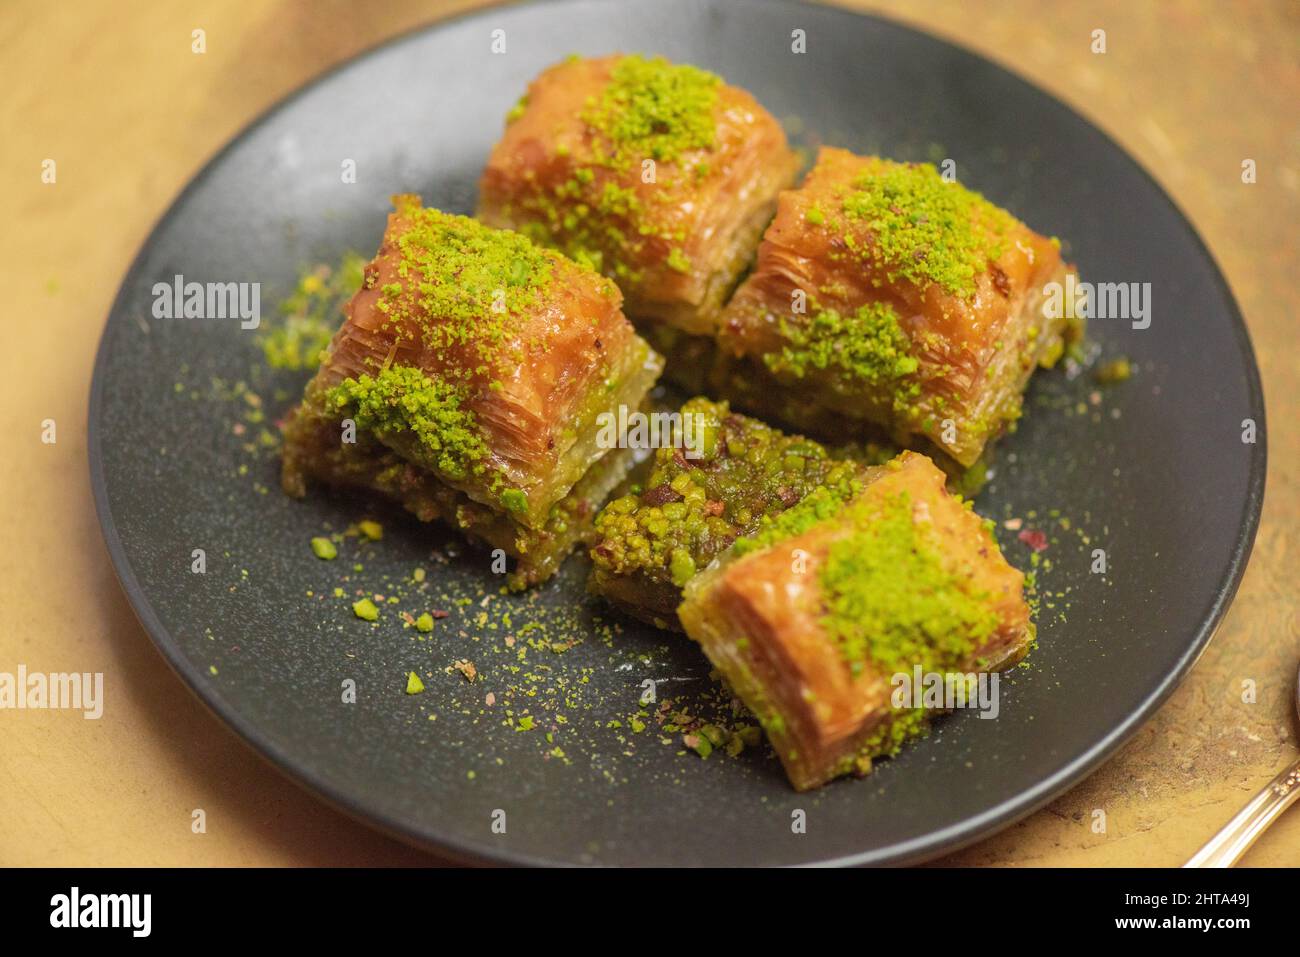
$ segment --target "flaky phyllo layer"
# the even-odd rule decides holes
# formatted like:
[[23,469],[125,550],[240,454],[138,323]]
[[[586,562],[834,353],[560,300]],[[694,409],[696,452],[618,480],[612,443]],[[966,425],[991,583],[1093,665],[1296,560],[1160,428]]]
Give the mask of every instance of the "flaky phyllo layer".
[[879,425],[898,443],[930,448],[968,467],[980,457],[986,443],[1013,424],[1020,414],[1022,392],[1036,365],[1051,366],[1081,329],[1065,319],[1045,319],[1041,308],[1045,284],[1063,279],[1067,271],[1056,242],[1040,236],[1006,212],[924,164],[904,164],[823,147],[815,167],[798,189],[781,193],[776,218],[765,233],[754,269],[724,311],[718,342],[723,358],[714,386],[739,406],[772,416],[819,435],[841,436],[845,428]]
[[285,429],[283,484],[291,494],[303,495],[307,479],[370,488],[395,497],[423,519],[444,519],[520,559],[519,581],[539,581],[589,528],[593,512],[626,467],[625,455],[603,463],[606,451],[598,442],[597,417],[622,405],[638,407],[663,364],[622,316],[620,293],[614,284],[554,251],[539,248],[518,233],[488,228],[473,220],[422,207],[417,196],[398,196],[382,243],[319,370]]
[[627,312],[634,320],[666,324],[691,334],[712,334],[722,304],[751,260],[762,231],[772,215],[778,191],[791,184],[798,164],[779,123],[747,93],[698,68],[640,56],[613,56],[594,59],[571,58],[541,73],[509,116],[505,134],[493,150],[480,185],[479,215],[486,223],[518,229],[615,279],[627,298]]
[[796,506],[766,519],[752,535],[737,540],[714,565],[688,583],[679,619],[734,691],[756,713],[796,789],[809,789],[847,772],[866,773],[874,757],[894,754],[908,738],[923,730],[930,715],[923,709],[893,706],[892,679],[898,673],[977,673],[1004,668],[1024,655],[1034,631],[1022,593],[1023,575],[1004,560],[986,524],[944,486],[944,475],[923,455],[907,452],[884,466],[872,467],[850,488],[818,488]]

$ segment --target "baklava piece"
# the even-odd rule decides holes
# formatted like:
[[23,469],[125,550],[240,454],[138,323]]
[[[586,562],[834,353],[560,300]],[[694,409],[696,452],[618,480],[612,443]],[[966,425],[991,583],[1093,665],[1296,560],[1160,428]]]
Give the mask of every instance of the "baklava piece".
[[658,322],[690,335],[711,336],[725,301],[753,256],[764,228],[773,215],[779,191],[792,184],[798,164],[779,123],[746,92],[705,71],[655,58],[616,55],[595,59],[570,58],[537,76],[508,118],[505,134],[492,152],[480,184],[479,217],[487,224],[515,229],[601,271],[617,282],[626,297],[625,310],[644,329]]
[[[657,448],[651,472],[641,484],[643,490],[613,499],[596,518],[596,538],[589,551],[593,564],[590,589],[627,613],[662,628],[681,629],[676,614],[684,585],[739,537],[754,531],[764,518],[791,508],[816,488],[831,489],[843,494],[866,473],[863,465],[833,458],[821,444],[799,436],[787,435],[756,420],[730,411],[728,405],[697,397],[684,404],[672,447]],[[682,431],[693,421],[699,457],[689,457]]]
[[873,468],[847,502],[832,490],[814,492],[798,505],[765,522],[755,534],[738,540],[717,562],[688,583],[680,620],[733,690],[758,717],[796,789],[810,789],[846,773],[867,773],[873,758],[895,754],[906,740],[925,729],[930,712],[908,700],[894,707],[895,674],[974,674],[1007,668],[1025,654],[1035,633],[1022,592],[1023,575],[1004,560],[988,528],[962,501],[945,490],[943,473],[925,456],[906,451],[889,464]]
[[723,358],[715,387],[740,408],[778,419],[820,437],[881,428],[898,444],[948,455],[963,467],[975,464],[987,443],[1019,418],[1023,392],[1035,367],[1052,365],[1081,330],[1075,320],[1044,318],[1047,283],[1064,282],[1067,271],[1056,241],[1041,236],[978,194],[945,180],[933,166],[857,156],[842,149],[824,148],[802,187],[781,194],[777,213],[759,248],[756,268],[741,285],[724,313],[718,339]]
[[442,520],[516,559],[513,584],[531,584],[546,578],[590,529],[594,513],[631,463],[626,455],[609,456],[599,440],[599,415],[639,406],[663,365],[624,317],[616,285],[596,273],[513,232],[488,228],[471,219],[423,208],[417,196],[398,196],[380,247],[318,371],[286,425],[282,481],[286,492],[301,497],[309,479],[335,485],[373,489],[398,501],[423,520]]

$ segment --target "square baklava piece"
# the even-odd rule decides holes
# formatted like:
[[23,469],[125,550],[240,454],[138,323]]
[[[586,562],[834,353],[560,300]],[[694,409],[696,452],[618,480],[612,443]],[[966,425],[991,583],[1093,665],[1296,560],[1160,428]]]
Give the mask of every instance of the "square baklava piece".
[[488,224],[516,229],[615,279],[624,294],[626,311],[657,347],[691,349],[690,339],[681,342],[671,334],[712,335],[722,306],[752,259],[763,230],[774,213],[778,192],[792,183],[798,163],[779,124],[750,94],[701,69],[656,58],[617,55],[593,59],[570,58],[537,76],[508,118],[505,134],[493,149],[480,183],[479,217]]
[[662,361],[636,333],[621,311],[619,289],[600,274],[520,235],[423,206],[416,196],[397,196],[379,252],[366,268],[363,286],[347,304],[343,324],[285,429],[282,483],[287,492],[301,497],[310,481],[376,490],[398,501],[424,520],[442,520],[516,559],[512,584],[530,584],[546,578],[590,529],[595,512],[630,464],[627,457],[600,445],[600,414],[639,406],[661,369]]
[[867,773],[874,758],[895,754],[905,741],[925,729],[933,709],[893,704],[896,674],[975,675],[1008,667],[1026,653],[1035,633],[1022,592],[1023,575],[1004,560],[988,526],[944,486],[944,474],[924,455],[906,452],[886,465],[872,468],[847,498],[835,489],[814,490],[799,504],[765,520],[754,534],[737,540],[716,563],[689,581],[679,613],[682,623],[732,689],[757,716],[796,789],[809,789],[845,773]]
[[925,164],[899,163],[825,147],[801,187],[781,194],[777,214],[760,244],[755,270],[745,279],[724,312],[718,338],[722,360],[715,387],[741,409],[772,417],[818,436],[882,429],[895,442],[948,457],[963,466],[974,465],[988,442],[1012,425],[1020,415],[1023,392],[1035,367],[1052,365],[1081,331],[1075,320],[1043,316],[1050,283],[1064,283],[1067,271],[1057,242],[1036,233],[1008,213]]

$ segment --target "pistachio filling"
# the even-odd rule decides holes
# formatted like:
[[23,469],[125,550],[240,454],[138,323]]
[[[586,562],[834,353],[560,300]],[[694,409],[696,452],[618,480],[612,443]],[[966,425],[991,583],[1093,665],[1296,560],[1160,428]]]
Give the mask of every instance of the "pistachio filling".
[[783,512],[813,493],[847,498],[857,486],[862,467],[832,458],[823,445],[802,437],[787,435],[754,419],[732,413],[727,404],[696,397],[682,406],[682,414],[704,416],[703,457],[687,460],[678,448],[658,449],[655,464],[642,492],[626,495],[609,503],[595,520],[599,540],[591,554],[598,571],[618,575],[643,574],[681,586],[731,544],[760,525],[768,516]]

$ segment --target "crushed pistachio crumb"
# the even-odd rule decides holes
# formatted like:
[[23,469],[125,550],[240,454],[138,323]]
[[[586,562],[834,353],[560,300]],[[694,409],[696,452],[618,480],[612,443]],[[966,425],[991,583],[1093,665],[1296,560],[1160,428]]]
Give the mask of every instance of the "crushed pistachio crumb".
[[820,574],[827,612],[823,624],[855,674],[869,660],[886,675],[918,665],[925,671],[946,671],[967,659],[999,627],[999,618],[986,595],[972,591],[966,579],[945,555],[928,524],[917,522],[909,494],[902,492],[887,498],[864,496],[850,504],[841,515],[852,531],[832,541]]
[[739,556],[764,548],[778,541],[799,535],[823,521],[840,513],[846,502],[862,488],[861,482],[856,478],[835,486],[824,486],[813,489],[805,498],[789,510],[766,517],[753,533],[736,541],[732,547],[733,553]]
[[528,507],[528,502],[527,495],[520,489],[509,488],[502,491],[500,498],[501,502],[509,512],[526,512]]
[[473,219],[421,206],[416,196],[394,196],[397,211],[409,225],[397,236],[399,281],[385,286],[377,307],[400,326],[416,326],[424,348],[438,350],[472,348],[482,365],[491,369],[521,359],[515,350],[507,351],[518,317],[540,306],[551,288],[555,269],[564,260],[518,233],[486,226]]
[[313,537],[310,542],[311,548],[316,557],[323,560],[332,560],[336,558],[338,553],[335,545],[329,538],[323,537]]
[[693,66],[674,64],[661,57],[648,58],[634,55],[620,58],[611,72],[610,81],[601,94],[597,103],[583,115],[584,121],[608,138],[612,147],[614,163],[640,162],[644,156],[660,161],[674,161],[686,151],[712,148],[716,136],[713,109],[717,102],[721,79],[716,75]]
[[506,118],[507,124],[511,123],[523,116],[527,108],[529,100],[528,95],[524,94],[507,113]]
[[883,269],[891,281],[904,280],[922,287],[934,283],[953,295],[968,299],[975,291],[975,278],[1003,253],[1004,237],[1018,225],[1016,219],[976,193],[954,182],[945,181],[934,165],[898,163],[880,160],[853,182],[853,189],[843,198],[842,211],[851,222],[863,224],[870,232],[870,240],[857,252]]
[[[554,153],[568,162],[572,174],[551,185],[534,184],[537,192],[518,199],[531,220],[522,228],[533,241],[555,246],[577,262],[619,282],[637,284],[643,280],[647,268],[661,267],[686,275],[693,267],[681,245],[687,238],[672,198],[683,184],[693,187],[723,167],[707,160],[717,145],[718,107],[722,78],[693,66],[674,64],[662,58],[633,55],[618,58],[600,92],[589,98],[579,117],[586,129],[589,147],[571,152],[565,144]],[[656,191],[638,189],[648,164],[655,164]]]
[[870,302],[860,306],[850,315],[831,309],[816,309],[800,322],[782,319],[780,327],[786,341],[780,352],[766,353],[764,363],[775,372],[787,372],[801,378],[828,370],[835,371],[890,397],[891,412],[904,414],[913,409],[922,389],[916,378],[920,363],[912,354],[911,342],[892,306],[884,302]]
[[711,754],[714,748],[713,744],[707,736],[701,732],[694,732],[683,735],[683,742],[685,746],[693,750],[702,758],[708,758]]
[[463,406],[468,393],[465,387],[427,376],[421,369],[409,366],[390,366],[374,376],[363,374],[358,378],[348,378],[330,390],[326,398],[338,413],[352,416],[359,428],[384,436],[412,432],[426,454],[427,463],[448,478],[458,481],[483,471],[488,452],[474,414]]
[[473,663],[466,659],[458,660],[453,663],[453,668],[461,673],[467,681],[471,682],[475,681],[478,675],[477,669]]

